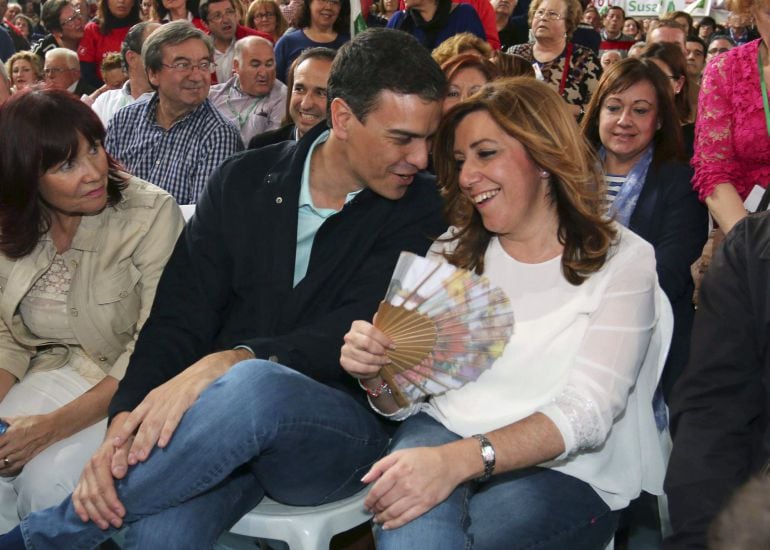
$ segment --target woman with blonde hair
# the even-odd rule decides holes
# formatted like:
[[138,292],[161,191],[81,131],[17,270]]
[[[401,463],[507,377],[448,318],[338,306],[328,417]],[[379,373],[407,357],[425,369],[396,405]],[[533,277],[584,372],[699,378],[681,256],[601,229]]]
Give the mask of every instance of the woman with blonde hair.
[[474,382],[399,409],[380,374],[391,340],[366,321],[355,321],[341,351],[341,366],[360,381],[376,411],[402,423],[392,441],[391,454],[374,464],[362,481],[373,484],[365,504],[374,514],[378,548],[544,548],[603,549],[613,536],[619,511],[642,491],[661,494],[666,454],[652,411],[652,397],[671,329],[671,311],[656,279],[653,247],[604,216],[601,179],[588,143],[582,138],[566,105],[550,87],[526,76],[492,83],[447,113],[437,132],[434,159],[451,229],[433,245],[429,256],[484,275],[508,296],[517,322],[501,357]]
[[39,56],[27,51],[22,51],[14,54],[6,61],[5,65],[11,84],[11,92],[17,92],[35,84],[43,80],[43,72]]
[[494,51],[490,45],[484,40],[472,33],[466,32],[461,32],[445,40],[432,51],[431,55],[436,62],[441,65],[454,56],[464,53],[475,53],[487,59],[493,57]]

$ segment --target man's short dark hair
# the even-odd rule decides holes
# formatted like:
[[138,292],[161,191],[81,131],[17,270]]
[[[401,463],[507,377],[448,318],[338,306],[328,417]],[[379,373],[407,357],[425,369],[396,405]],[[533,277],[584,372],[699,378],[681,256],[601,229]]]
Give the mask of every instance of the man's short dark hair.
[[736,45],[735,41],[733,38],[726,34],[714,34],[710,37],[709,42],[709,47],[714,41],[719,40],[724,40],[728,41],[734,48]]
[[698,36],[694,35],[689,35],[691,36],[686,37],[686,43],[693,42],[699,43],[702,46],[704,55],[706,54],[707,48],[705,41]]
[[41,21],[48,32],[61,31],[62,27],[60,19],[62,10],[67,6],[72,4],[69,0],[49,0],[42,6]]
[[128,70],[128,65],[126,57],[128,52],[131,51],[141,55],[147,27],[154,23],[150,21],[146,21],[135,24],[131,27],[121,45],[121,49],[120,53],[121,59],[124,69]]
[[163,48],[167,45],[176,45],[190,39],[198,39],[205,43],[210,56],[213,60],[214,50],[213,43],[210,37],[184,19],[170,22],[163,25],[146,39],[142,47],[142,56],[146,71],[158,72],[162,69],[163,59]]
[[[199,2],[198,9],[200,18],[206,23],[208,23],[208,18],[209,4],[212,3],[219,2],[225,0],[202,0]],[[235,0],[228,0],[232,8],[236,10]]]
[[327,91],[327,117],[331,126],[331,102],[338,97],[344,100],[358,119],[363,122],[368,113],[375,109],[380,93],[387,90],[399,94],[412,94],[429,101],[441,101],[447,93],[447,82],[443,73],[428,51],[410,34],[392,29],[374,28],[363,32],[339,49],[331,68]]
[[611,10],[619,10],[623,13],[622,14],[624,21],[626,17],[626,13],[624,9],[624,8],[618,5],[610,5],[608,9],[605,16],[609,14]]

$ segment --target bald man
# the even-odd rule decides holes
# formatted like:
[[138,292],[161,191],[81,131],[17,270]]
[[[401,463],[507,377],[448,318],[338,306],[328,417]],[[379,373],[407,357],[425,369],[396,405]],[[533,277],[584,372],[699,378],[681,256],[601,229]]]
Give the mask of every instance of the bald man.
[[287,86],[276,79],[275,57],[272,43],[262,37],[248,36],[236,42],[234,50],[233,67],[234,75],[226,82],[211,87],[209,99],[222,115],[233,123],[239,131],[245,144],[254,136],[279,127],[283,115],[287,92]]

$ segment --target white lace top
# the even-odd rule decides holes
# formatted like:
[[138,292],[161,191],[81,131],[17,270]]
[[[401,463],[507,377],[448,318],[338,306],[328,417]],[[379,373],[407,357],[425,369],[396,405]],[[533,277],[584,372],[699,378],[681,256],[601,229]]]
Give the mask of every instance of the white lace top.
[[[514,331],[501,357],[474,382],[393,415],[399,419],[421,410],[441,422],[444,426],[463,437],[498,429],[540,411],[550,418],[562,435],[567,452],[547,465],[590,483],[613,510],[622,508],[644,488],[652,493],[661,491],[666,452],[661,449],[652,408],[652,396],[666,355],[672,326],[671,313],[657,282],[654,253],[650,245],[631,232],[621,229],[621,240],[604,267],[579,286],[573,286],[562,276],[560,257],[538,264],[524,264],[508,256],[494,237],[485,255],[485,275],[509,295],[515,319]],[[436,255],[445,245],[439,239],[430,251]],[[648,464],[641,463],[643,453],[653,454]],[[657,324],[662,313],[668,323]],[[652,469],[652,478],[641,472]],[[655,342],[646,353],[654,334]]]
[[66,251],[64,256],[57,254],[49,268],[32,286],[20,303],[19,310],[24,323],[37,338],[53,340],[70,345],[70,365],[87,380],[94,384],[103,378],[105,373],[97,364],[88,357],[80,346],[70,324],[70,317],[68,309],[68,299],[73,273],[65,258]]

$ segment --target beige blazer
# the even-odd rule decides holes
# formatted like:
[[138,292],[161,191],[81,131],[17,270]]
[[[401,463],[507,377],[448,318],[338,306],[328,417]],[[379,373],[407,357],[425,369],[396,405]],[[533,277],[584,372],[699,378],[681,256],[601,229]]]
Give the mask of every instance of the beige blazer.
[[[160,276],[184,224],[180,210],[173,198],[163,190],[138,178],[130,177],[121,202],[96,215],[83,217],[66,258],[73,273],[68,302],[72,330],[84,351],[107,374],[121,380],[124,373],[137,336],[149,314]],[[56,253],[51,237],[46,234],[29,255],[17,260],[0,255],[0,367],[21,380],[27,372],[56,369],[66,364],[70,356],[69,346],[59,341],[41,339],[32,334],[24,324],[18,309],[19,304],[36,280],[49,269]]]

